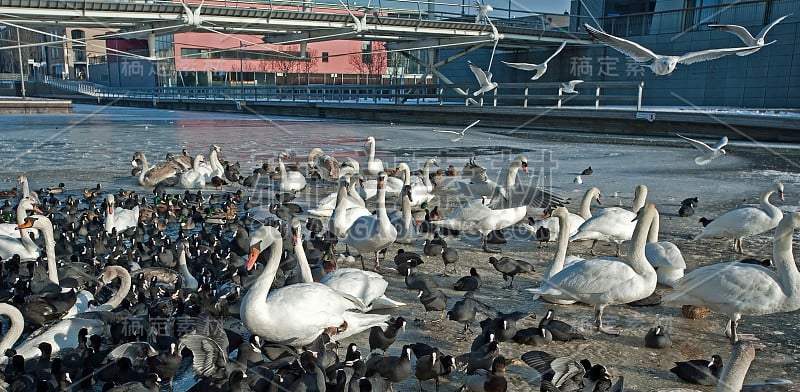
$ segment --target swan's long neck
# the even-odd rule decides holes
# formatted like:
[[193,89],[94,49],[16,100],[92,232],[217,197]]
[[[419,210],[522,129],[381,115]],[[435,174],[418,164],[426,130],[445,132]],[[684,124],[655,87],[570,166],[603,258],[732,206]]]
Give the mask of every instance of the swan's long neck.
[[242,301],[242,315],[253,314],[263,314],[267,311],[265,302],[275,278],[278,269],[280,264],[280,258],[283,252],[282,237],[276,233],[270,245],[271,253],[266,266],[260,276],[252,285],[245,295]]
[[404,185],[410,185],[410,180],[411,176],[410,169],[407,165],[403,164],[405,165],[400,166],[403,176]]
[[139,157],[141,161],[142,169],[141,173],[143,173],[147,172],[149,168],[147,159],[143,153],[141,153],[140,152]]
[[582,200],[580,209],[579,214],[584,220],[588,220],[592,216],[591,209],[590,209],[592,201],[596,198],[599,193],[599,188],[593,187],[587,191]]
[[543,277],[545,281],[563,269],[569,242],[569,217],[558,216],[559,224],[559,231],[557,241],[557,246],[554,257]]
[[[294,250],[295,256],[298,262],[299,268],[301,273],[302,281],[305,283],[313,283],[314,281],[312,273],[305,252],[302,242],[301,238],[296,238],[292,240],[295,242],[294,246]],[[299,228],[298,231],[299,234]]]
[[640,184],[635,190],[635,194],[632,207],[632,212],[637,213],[645,204],[646,199],[648,191],[646,186]]
[[403,221],[403,227],[408,228],[411,226],[412,218],[410,194],[404,193],[402,199],[401,210]]
[[373,141],[369,143],[369,149],[368,162],[371,163],[374,161],[375,155],[375,142]]
[[212,168],[216,171],[220,170],[224,170],[224,169],[218,158],[218,153],[216,149],[212,148],[209,154],[209,160]]
[[24,327],[24,318],[21,312],[15,307],[9,304],[4,303],[0,303],[0,314],[7,316],[9,319],[9,328],[7,332],[0,342],[0,350],[4,352],[12,347],[23,333]]
[[110,273],[112,278],[120,278],[120,285],[119,290],[103,305],[109,305],[114,309],[120,305],[129,292],[131,287],[131,278],[129,273],[124,267],[118,266],[109,266],[105,269]]
[[48,279],[52,282],[58,285],[59,283],[55,250],[55,243],[52,223],[48,220],[44,221],[45,225],[41,230],[44,240],[48,266]]
[[646,258],[645,253],[645,246],[648,233],[654,219],[658,219],[658,213],[654,205],[650,204],[643,209],[639,214],[637,223],[634,230],[630,243],[629,255],[624,259],[638,275],[643,275],[647,272],[655,273],[653,268]]
[[769,198],[772,194],[776,192],[774,189],[767,189],[761,193],[760,198],[760,205],[762,209],[770,218],[774,219],[779,218],[782,214],[779,208],[773,205],[769,202]]
[[279,157],[278,159],[279,167],[279,173],[282,180],[286,178],[286,170],[285,165],[283,159],[283,157]]
[[423,167],[423,175],[422,180],[427,189],[431,189],[433,185],[430,179],[430,162],[426,161]]
[[652,222],[648,231],[647,239],[647,243],[653,243],[658,242],[659,233],[660,229],[660,215],[657,214],[652,220]]
[[717,384],[717,392],[740,392],[746,375],[751,363],[755,357],[755,349],[752,344],[740,341],[734,347],[728,362],[723,368],[722,373]]
[[509,167],[506,179],[506,189],[511,189],[515,186],[517,174],[520,168],[519,162],[515,161]]
[[198,283],[196,279],[191,273],[188,268],[187,263],[187,257],[185,247],[181,251],[178,260],[178,269],[183,281],[183,287],[192,290],[196,290],[198,287]]
[[30,193],[27,177],[22,176],[19,180],[22,191],[22,194],[23,198],[29,198],[31,194]]
[[[782,287],[788,297],[795,296],[800,288],[800,273],[797,268],[794,260],[792,247],[793,235],[796,228],[793,217],[796,213],[786,214],[776,228],[773,234],[773,258]],[[800,302],[800,297],[796,299]]]
[[379,188],[378,187],[377,194],[377,215],[379,224],[386,223],[390,224],[386,208],[385,199],[386,191],[385,184]]

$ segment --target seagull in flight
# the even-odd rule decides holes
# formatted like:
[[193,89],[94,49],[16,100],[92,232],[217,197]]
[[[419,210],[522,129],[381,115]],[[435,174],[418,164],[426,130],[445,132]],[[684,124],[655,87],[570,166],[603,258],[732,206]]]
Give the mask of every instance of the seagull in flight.
[[465,132],[472,127],[476,125],[481,121],[477,120],[467,126],[459,132],[458,131],[444,130],[433,129],[434,132],[445,133],[450,133],[458,135],[458,136],[450,140],[453,142],[457,142],[461,140],[465,136]]
[[561,84],[561,88],[562,92],[567,93],[574,94],[578,94],[578,91],[575,90],[576,85],[585,81],[581,80],[572,80],[568,82],[566,82]]
[[698,165],[705,165],[720,156],[726,154],[726,151],[722,148],[728,144],[728,136],[723,136],[719,141],[712,146],[710,146],[703,142],[677,134],[676,135],[689,142],[694,147],[700,151],[703,155],[696,157],[694,162]]
[[540,64],[518,63],[511,62],[507,62],[503,61],[503,63],[510,67],[522,70],[529,71],[535,71],[535,72],[531,79],[536,80],[540,78],[544,75],[547,70],[548,63],[562,51],[566,45],[566,41],[564,41],[556,51],[548,58],[544,62]]
[[716,59],[727,55],[759,49],[762,46],[754,46],[730,48],[711,49],[687,53],[680,56],[659,55],[637,43],[605,33],[587,24],[583,24],[586,31],[595,39],[620,52],[631,58],[637,62],[645,62],[653,60],[653,62],[644,66],[649,67],[656,75],[667,75],[673,72],[678,64],[689,64]]
[[477,80],[480,85],[480,89],[475,91],[473,94],[475,96],[481,95],[494,89],[499,85],[497,83],[491,81],[492,75],[490,72],[486,72],[468,60],[468,64],[471,70],[474,74]]
[[[765,36],[774,26],[793,14],[788,14],[775,20],[761,30],[756,37],[753,37],[747,29],[739,25],[727,24],[710,24],[708,27],[734,34],[740,38],[746,45],[759,47],[755,49],[736,53],[739,56],[745,56],[756,52],[765,45]],[[766,45],[772,44],[777,41],[772,41]]]
[[491,5],[486,5],[476,0],[475,3],[478,9],[475,19],[475,23],[479,23],[482,22],[487,23],[491,23],[488,16],[488,12],[495,11]]

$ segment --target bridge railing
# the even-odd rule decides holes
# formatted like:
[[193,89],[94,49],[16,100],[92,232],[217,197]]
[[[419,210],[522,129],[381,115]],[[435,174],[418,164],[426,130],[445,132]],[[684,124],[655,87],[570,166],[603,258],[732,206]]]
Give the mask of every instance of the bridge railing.
[[261,102],[328,103],[384,104],[401,105],[453,105],[506,107],[544,107],[581,106],[598,108],[625,106],[641,110],[644,82],[615,82],[579,83],[575,89],[576,93],[566,93],[561,83],[500,83],[495,90],[478,96],[472,95],[477,86],[473,84],[384,85],[312,85],[290,86],[245,86],[181,87],[147,88],[102,88],[95,85],[87,86],[81,83],[68,87],[75,82],[55,81],[71,91],[102,98],[170,102],[230,102],[255,104]]

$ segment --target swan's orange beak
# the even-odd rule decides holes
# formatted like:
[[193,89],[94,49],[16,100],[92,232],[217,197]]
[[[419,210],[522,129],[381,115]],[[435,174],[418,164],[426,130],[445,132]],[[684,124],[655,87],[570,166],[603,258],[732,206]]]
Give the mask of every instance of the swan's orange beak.
[[42,210],[36,205],[33,206],[33,211],[40,214],[43,214]]
[[529,171],[527,163],[523,162],[522,165],[522,169],[524,173],[528,174],[529,172]]
[[601,196],[598,194],[597,198],[596,198],[598,205],[602,205]]
[[25,222],[17,226],[16,229],[25,229],[33,227],[33,222],[30,220],[26,220]]
[[779,199],[784,202],[785,198],[784,192],[780,191],[779,190],[778,195]]
[[246,265],[246,269],[249,271],[252,269],[256,262],[259,256],[260,252],[260,250],[256,247],[252,247],[251,249],[249,258]]
[[385,179],[382,177],[378,179],[377,184],[377,189],[381,189],[384,188],[385,183]]
[[113,205],[109,205],[108,208],[108,214],[113,214],[114,210],[114,209]]

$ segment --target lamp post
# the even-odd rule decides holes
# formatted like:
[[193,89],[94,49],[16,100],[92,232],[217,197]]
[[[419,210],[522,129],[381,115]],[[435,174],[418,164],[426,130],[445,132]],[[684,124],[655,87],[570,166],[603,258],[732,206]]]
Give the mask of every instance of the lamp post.
[[240,69],[239,77],[240,87],[240,94],[242,101],[244,98],[243,77],[243,58],[242,53],[243,43],[244,42],[240,41],[239,51]]
[[27,98],[26,97],[26,91],[23,65],[21,48],[20,39],[20,34],[18,26],[16,30],[18,49],[19,64],[20,70],[21,93],[23,99]]

